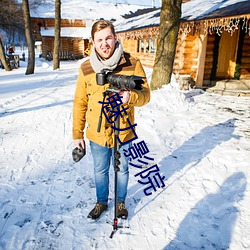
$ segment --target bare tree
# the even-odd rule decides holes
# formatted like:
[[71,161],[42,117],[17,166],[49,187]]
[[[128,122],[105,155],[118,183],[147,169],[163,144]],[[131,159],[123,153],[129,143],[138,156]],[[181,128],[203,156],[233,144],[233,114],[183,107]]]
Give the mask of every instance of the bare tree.
[[60,68],[59,47],[60,49],[60,37],[61,19],[61,0],[55,0],[55,24],[54,41],[53,58],[53,70]]
[[0,29],[2,29],[4,35],[0,37],[0,60],[2,65],[5,69],[6,71],[10,71],[11,69],[6,58],[6,54],[4,47],[4,43],[12,43],[14,42],[14,38],[16,34],[21,34],[23,29],[22,23],[23,25],[22,12],[21,5],[15,0],[0,0]]
[[16,0],[0,0],[0,28],[4,30],[8,35],[9,39],[12,39],[13,42],[13,34],[19,33],[22,31],[23,27],[23,18],[21,4]]
[[24,21],[25,34],[28,47],[28,63],[25,75],[33,74],[34,73],[35,63],[35,54],[34,43],[32,35],[31,23],[30,18],[29,1],[27,0],[22,0],[22,4]]
[[1,63],[6,71],[10,71],[11,69],[6,59],[5,51],[4,50],[4,45],[3,47],[1,36],[0,38],[0,59]]
[[162,5],[160,17],[160,27],[156,55],[153,71],[151,84],[150,85],[152,90],[159,88],[164,84],[170,83],[174,60],[179,28],[181,13],[181,6],[182,0],[162,0]]
[[35,9],[44,4],[46,4],[46,0],[29,0],[29,3],[30,9]]

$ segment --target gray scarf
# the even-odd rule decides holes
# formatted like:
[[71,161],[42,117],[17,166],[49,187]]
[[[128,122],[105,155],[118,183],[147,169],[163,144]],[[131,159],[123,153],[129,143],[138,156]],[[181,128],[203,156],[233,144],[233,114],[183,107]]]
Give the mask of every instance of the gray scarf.
[[93,45],[92,51],[90,55],[90,63],[93,69],[96,73],[100,73],[103,69],[105,69],[113,71],[117,66],[119,62],[123,52],[123,48],[120,42],[117,41],[115,45],[115,49],[113,54],[110,58],[106,60],[102,60],[100,56],[97,53]]

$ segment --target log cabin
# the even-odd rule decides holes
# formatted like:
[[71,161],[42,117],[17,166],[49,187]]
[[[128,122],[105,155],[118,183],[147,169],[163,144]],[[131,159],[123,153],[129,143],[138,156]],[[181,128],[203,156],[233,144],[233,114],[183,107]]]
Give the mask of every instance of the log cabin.
[[[182,2],[182,14],[177,43],[173,72],[178,78],[187,76],[196,87],[203,88],[213,87],[220,80],[228,81],[230,79],[235,79],[243,81],[249,85],[245,88],[250,90],[250,1],[243,0],[219,1],[211,0],[213,1],[192,0]],[[160,16],[161,8],[153,8],[146,11],[138,11],[129,16],[125,16],[125,19],[115,22],[115,27],[120,41],[122,42],[124,49],[141,60],[144,66],[153,67],[157,45],[157,40],[159,32]]]
[[[60,59],[78,59],[90,54],[90,32],[93,22],[99,19],[107,19],[113,21],[122,17],[121,16],[137,10],[141,8],[149,8],[146,6],[127,4],[119,4],[107,2],[72,0],[71,1],[65,0],[61,0],[61,24]],[[31,21],[33,33],[34,42],[41,41],[41,57],[46,58],[51,60],[54,42],[55,4],[51,1],[47,1],[44,3],[31,10]]]
[[[90,29],[89,27],[92,25],[92,20],[75,20],[61,19],[61,29],[60,52],[60,60],[75,59],[80,59],[84,57],[87,53],[87,49],[89,45]],[[34,17],[30,20],[32,20],[33,32],[33,36],[35,41],[41,41],[41,54],[40,56],[49,60],[52,60],[52,55],[54,43],[54,28],[55,18],[42,18]]]

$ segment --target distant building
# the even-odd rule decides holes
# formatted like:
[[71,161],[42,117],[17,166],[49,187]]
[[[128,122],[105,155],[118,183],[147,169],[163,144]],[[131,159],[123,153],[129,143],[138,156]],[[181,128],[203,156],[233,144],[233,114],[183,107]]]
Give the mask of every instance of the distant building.
[[[91,31],[92,23],[99,19],[106,19],[114,21],[122,15],[127,14],[140,8],[147,8],[143,6],[124,4],[117,4],[105,2],[101,2],[76,0],[62,0],[61,9],[61,33],[60,56],[61,59],[66,59],[73,58],[78,59],[90,54]],[[48,1],[35,9],[31,10],[31,17],[34,41],[41,41],[41,57],[51,59],[54,45],[54,31],[55,15],[54,10],[55,8],[54,3]]]
[[[87,24],[91,25],[92,23],[91,21],[77,20],[73,20],[61,19],[61,39],[60,43],[61,59],[69,59],[69,56],[72,55],[77,59],[83,58],[88,47],[90,35],[90,29]],[[36,42],[39,41],[41,42],[41,57],[46,58],[52,55],[54,43],[54,28],[55,18],[36,18],[32,17],[33,32],[33,36]]]

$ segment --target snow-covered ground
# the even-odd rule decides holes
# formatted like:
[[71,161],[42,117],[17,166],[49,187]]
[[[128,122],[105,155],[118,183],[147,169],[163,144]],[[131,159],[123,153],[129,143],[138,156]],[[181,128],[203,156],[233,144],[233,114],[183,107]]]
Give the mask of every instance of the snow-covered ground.
[[[8,72],[0,70],[0,249],[7,250],[30,249],[84,250],[95,249],[158,250],[185,249],[250,249],[250,194],[249,190],[250,176],[250,99],[207,94],[199,90],[179,91],[176,86],[175,81],[159,90],[152,91],[150,104],[137,109],[136,116],[138,142],[145,140],[149,150],[148,157],[154,158],[154,164],[158,165],[161,175],[165,176],[164,187],[157,188],[150,196],[146,196],[142,190],[146,187],[138,182],[138,177],[133,176],[141,170],[131,166],[127,203],[129,214],[128,221],[130,228],[120,228],[112,239],[108,238],[112,230],[112,224],[114,215],[113,206],[113,172],[111,168],[110,198],[109,209],[98,222],[91,223],[87,221],[86,216],[95,203],[95,188],[93,176],[93,164],[88,143],[87,154],[79,163],[73,163],[71,155],[73,145],[71,137],[72,103],[77,75],[81,61],[61,62],[61,69],[53,71],[51,63],[37,57],[35,74],[25,76],[25,63],[21,61],[21,67]],[[146,69],[149,79],[152,70]]]

